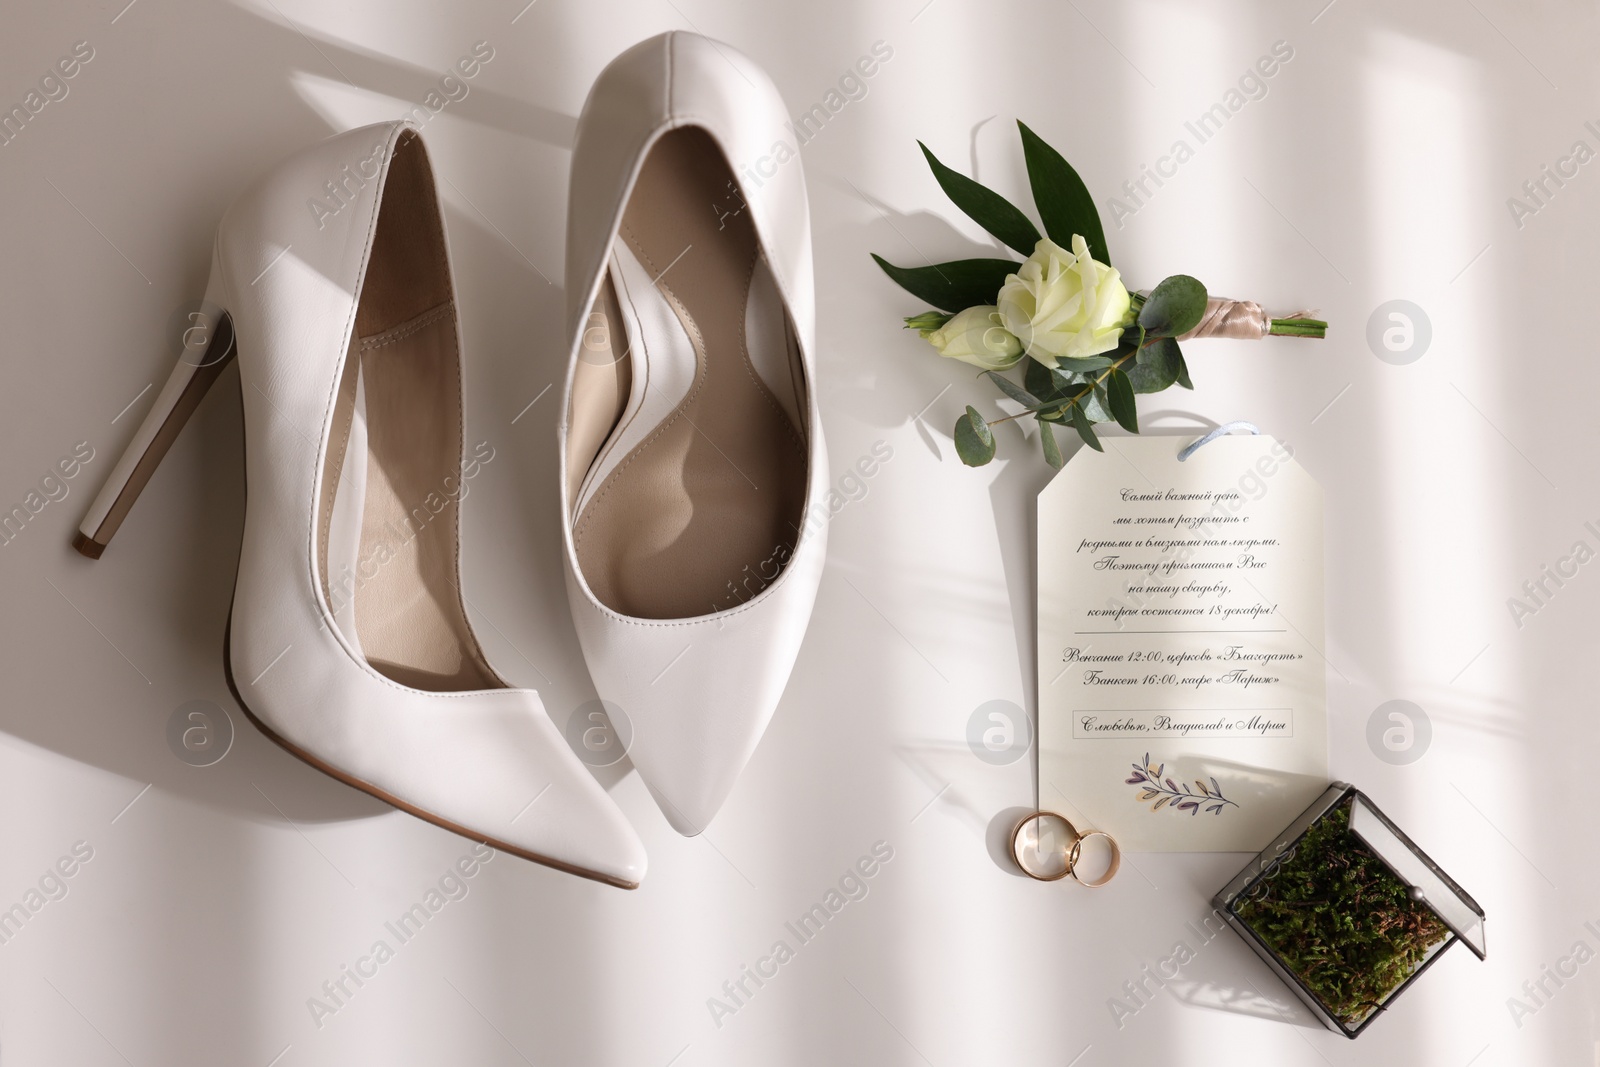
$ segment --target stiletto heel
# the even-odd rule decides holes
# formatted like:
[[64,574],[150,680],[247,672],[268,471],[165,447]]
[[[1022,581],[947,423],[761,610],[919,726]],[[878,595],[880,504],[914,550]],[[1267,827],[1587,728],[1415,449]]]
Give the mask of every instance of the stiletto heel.
[[99,559],[134,503],[175,440],[212,385],[237,354],[231,316],[216,303],[220,293],[220,278],[214,257],[211,280],[200,310],[192,313],[183,336],[183,350],[175,368],[74,535],[71,547],[90,559]]

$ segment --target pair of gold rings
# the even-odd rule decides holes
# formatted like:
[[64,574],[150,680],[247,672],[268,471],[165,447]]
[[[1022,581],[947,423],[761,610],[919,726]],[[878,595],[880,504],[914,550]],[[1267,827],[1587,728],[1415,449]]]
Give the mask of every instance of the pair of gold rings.
[[[1023,817],[1014,828],[1011,843],[1013,857],[1019,868],[1029,877],[1043,881],[1054,881],[1070,875],[1076,881],[1088,888],[1102,887],[1111,881],[1120,867],[1120,848],[1109,834],[1096,830],[1080,831],[1062,815],[1046,811],[1037,811]],[[1110,858],[1104,873],[1094,879],[1084,879],[1076,870],[1085,842],[1096,837],[1103,838],[1110,850]]]

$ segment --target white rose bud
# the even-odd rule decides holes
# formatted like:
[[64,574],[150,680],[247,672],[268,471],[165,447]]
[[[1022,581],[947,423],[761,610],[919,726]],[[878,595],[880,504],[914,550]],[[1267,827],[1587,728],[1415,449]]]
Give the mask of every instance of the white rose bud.
[[997,308],[991,305],[967,308],[954,316],[942,327],[926,334],[926,338],[942,356],[958,360],[985,370],[1001,371],[1020,361],[1023,349],[1019,340],[1003,327]]
[[1071,253],[1044,237],[1017,273],[1007,277],[998,295],[997,308],[1007,330],[1021,341],[1028,355],[1049,367],[1056,368],[1060,357],[1083,358],[1115,349],[1130,309],[1130,298],[1117,270],[1093,260],[1083,237],[1074,234]]

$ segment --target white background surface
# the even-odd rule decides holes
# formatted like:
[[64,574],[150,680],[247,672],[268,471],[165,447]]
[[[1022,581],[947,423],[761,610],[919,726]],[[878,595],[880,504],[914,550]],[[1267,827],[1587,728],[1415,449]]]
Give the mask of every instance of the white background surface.
[[[95,857],[0,953],[0,1057],[6,1064],[823,1064],[1265,1064],[1578,1065],[1594,1061],[1600,964],[1590,963],[1518,1027],[1506,1001],[1581,940],[1596,948],[1594,691],[1600,564],[1587,565],[1518,629],[1505,604],[1596,520],[1592,267],[1600,177],[1587,166],[1519,229],[1505,201],[1580,138],[1596,148],[1593,8],[1481,0],[1417,3],[963,2],[741,4],[672,0],[413,3],[12,2],[0,38],[0,101],[15,102],[79,39],[96,57],[0,156],[0,299],[6,342],[0,409],[0,499],[9,508],[78,440],[98,458],[0,554],[0,905],[9,906],[80,839]],[[238,414],[225,376],[99,564],[71,554],[67,539],[145,406],[172,359],[169,319],[201,290],[215,219],[268,163],[333,130],[401,114],[479,39],[496,58],[425,131],[445,186],[469,358],[468,436],[498,449],[466,504],[466,587],[490,656],[514,681],[539,686],[558,722],[591,697],[557,576],[552,399],[556,357],[567,147],[588,82],[627,44],[675,27],[732,41],[770,69],[794,112],[812,105],[879,39],[894,56],[804,151],[816,222],[823,408],[837,480],[880,439],[894,455],[832,522],[830,567],[789,693],[738,789],[704,839],[679,839],[632,775],[607,777],[651,850],[647,884],[630,894],[499,858],[319,1030],[306,1003],[470,846],[299,765],[232,712],[239,736],[224,761],[200,770],[177,760],[164,738],[172,710],[196,698],[232,709],[218,658],[242,516]],[[1364,788],[1489,911],[1489,961],[1455,948],[1355,1045],[1317,1029],[1231,933],[1218,938],[1119,1029],[1107,1001],[1191,934],[1241,855],[1139,855],[1108,890],[1027,882],[995,858],[996,829],[1035,799],[1028,761],[994,768],[967,750],[967,718],[986,700],[1030,703],[1030,505],[1048,470],[1013,431],[1001,435],[1004,462],[975,473],[956,464],[947,433],[962,405],[993,396],[896,327],[919,306],[876,272],[869,249],[908,264],[973,254],[982,237],[938,193],[913,138],[1027,203],[1013,120],[1023,118],[1074,161],[1101,202],[1160,155],[1278,39],[1295,57],[1110,240],[1119,267],[1137,285],[1179,270],[1282,311],[1317,306],[1334,325],[1329,341],[1191,345],[1195,391],[1143,399],[1144,423],[1182,433],[1204,419],[1250,418],[1288,442],[1327,492],[1330,770]],[[895,853],[854,903],[719,1028],[706,1005],[879,840]],[[1372,310],[1392,298],[1417,302],[1433,322],[1432,347],[1408,367],[1380,362],[1363,337]],[[1419,703],[1435,728],[1430,750],[1409,767],[1380,762],[1365,742],[1372,710],[1396,697]]]

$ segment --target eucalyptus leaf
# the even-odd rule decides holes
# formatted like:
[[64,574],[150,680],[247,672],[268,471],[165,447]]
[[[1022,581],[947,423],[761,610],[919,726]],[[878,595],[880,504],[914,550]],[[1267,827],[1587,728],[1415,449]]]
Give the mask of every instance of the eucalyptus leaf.
[[1040,402],[1035,405],[1024,408],[1022,413],[1039,415],[1043,414],[1047,417],[1051,417],[1049,413],[1057,411],[1072,403],[1074,398],[1064,397]]
[[1033,395],[1049,400],[1059,394],[1065,383],[1059,388],[1055,383],[1055,377],[1048,367],[1030,358],[1025,358],[1023,380],[1025,388]]
[[1024,384],[1030,393],[1047,401],[1056,400],[1076,392],[1076,375],[1047,367],[1034,359],[1027,359],[1024,375]]
[[1025,256],[1032,254],[1040,236],[1035,226],[1022,211],[996,192],[942,164],[927,147],[919,141],[922,150],[941,188],[960,209],[990,234]]
[[1104,452],[1103,447],[1096,436],[1091,424],[1081,405],[1073,409],[1072,422],[1074,427],[1086,445],[1098,451]]
[[1054,397],[1041,400],[1002,376],[997,372],[987,371],[983,374],[989,377],[1012,399],[1023,405],[1023,412],[1036,414],[1060,407],[1064,397]]
[[1113,360],[1107,356],[1098,355],[1087,357],[1057,357],[1057,369],[1071,373],[1090,373],[1104,369],[1112,365]]
[[1082,408],[1087,418],[1092,422],[1105,422],[1112,421],[1111,415],[1106,411],[1092,391],[1087,391],[1078,402],[1077,406]]
[[1073,235],[1083,236],[1093,258],[1107,265],[1111,263],[1099,214],[1092,197],[1078,174],[1057,151],[1019,120],[1018,124],[1035,204],[1048,235],[1058,245],[1070,249]]
[[1186,362],[1175,340],[1172,344],[1172,350],[1176,363],[1176,374],[1175,379],[1176,383],[1186,389],[1192,390],[1194,388],[1187,369]]
[[991,429],[978,411],[969,405],[964,413],[957,421],[954,433],[954,441],[959,457],[965,465],[976,467],[989,463],[995,455],[995,441]]
[[1151,292],[1139,312],[1138,324],[1151,334],[1175,337],[1187,332],[1198,325],[1206,309],[1207,296],[1205,288],[1198,280],[1186,275],[1173,275],[1160,282]]
[[1064,466],[1064,459],[1050,422],[1040,419],[1039,424],[1041,446],[1046,462],[1053,468],[1059,470]]
[[872,257],[891,279],[912,294],[942,310],[954,314],[971,307],[994,304],[997,294],[1007,275],[1018,272],[1022,264],[1013,261],[990,259],[968,259],[915,268],[897,267],[873,253]]
[[1042,407],[1046,403],[1038,398],[1003,375],[994,371],[985,371],[984,376],[991,380],[998,388],[1010,398],[1031,409]]
[[1176,381],[1179,364],[1178,343],[1169,336],[1155,339],[1140,350],[1132,366],[1128,368],[1127,375],[1134,392],[1147,394],[1159,392],[1171,386]]
[[1062,423],[1067,421],[1084,390],[1079,386],[1071,386],[1063,392],[1051,398],[1047,403],[1047,407],[1038,413],[1039,416],[1055,422]]
[[1131,433],[1138,433],[1137,412],[1136,400],[1132,386],[1126,374],[1119,368],[1113,368],[1108,374],[1106,381],[1106,388],[1110,409],[1119,424]]
[[1096,385],[1089,394],[1085,396],[1079,405],[1091,422],[1099,423],[1115,421],[1111,414],[1103,385]]

